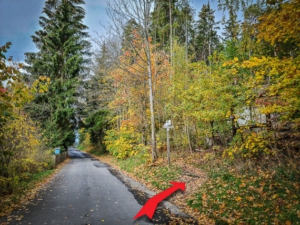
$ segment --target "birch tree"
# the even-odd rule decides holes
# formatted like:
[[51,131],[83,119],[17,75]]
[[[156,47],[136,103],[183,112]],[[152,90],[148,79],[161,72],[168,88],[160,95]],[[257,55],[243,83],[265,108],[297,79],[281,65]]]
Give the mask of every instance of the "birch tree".
[[[108,8],[107,13],[111,21],[110,25],[106,29],[110,38],[117,41],[109,43],[113,44],[112,49],[116,47],[120,47],[122,42],[124,43],[124,29],[128,24],[130,22],[134,21],[136,29],[135,30],[141,38],[143,43],[142,47],[146,57],[140,56],[141,61],[145,62],[147,66],[147,83],[149,94],[150,111],[151,125],[151,148],[152,160],[155,161],[157,157],[156,150],[155,120],[154,107],[153,80],[155,76],[151,59],[151,55],[150,42],[151,44],[150,29],[151,20],[150,13],[154,6],[154,0],[114,0],[108,4]],[[115,59],[115,64],[120,68],[126,70],[119,57],[115,55],[121,52],[117,48],[115,52],[110,55]],[[134,46],[132,42],[129,41],[130,48],[139,56],[138,49],[142,46]],[[133,76],[136,76],[137,74],[132,73]]]

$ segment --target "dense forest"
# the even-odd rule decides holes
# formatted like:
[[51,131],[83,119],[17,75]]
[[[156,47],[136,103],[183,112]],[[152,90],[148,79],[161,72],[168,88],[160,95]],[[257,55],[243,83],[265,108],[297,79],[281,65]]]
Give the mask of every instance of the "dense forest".
[[[283,173],[284,183],[271,191],[274,201],[279,201],[277,190],[293,189],[300,193],[299,177],[300,113],[300,2],[296,0],[264,0],[250,1],[220,0],[214,3],[224,18],[218,22],[215,18],[216,11],[208,0],[197,13],[188,0],[110,0],[106,8],[111,23],[105,26],[106,35],[100,34],[95,42],[99,48],[93,52],[83,20],[85,16],[84,0],[47,0],[39,21],[41,28],[31,37],[39,51],[35,53],[25,53],[26,59],[24,64],[14,62],[3,54],[9,49],[10,43],[5,44],[0,51],[0,196],[18,192],[34,174],[53,168],[52,156],[54,147],[60,147],[63,152],[78,140],[79,148],[97,155],[109,153],[121,161],[134,158],[153,165],[166,154],[166,130],[163,126],[167,120],[171,120],[174,128],[170,130],[171,142],[171,152],[178,154],[185,152],[193,158],[198,152],[206,162],[224,164],[234,166],[244,164],[256,171],[262,171],[262,166],[269,171],[262,172],[266,183],[275,170],[263,165],[273,162],[291,173]],[[239,220],[244,214],[225,211],[229,206],[221,201],[217,203],[209,198],[219,194],[210,187],[220,185],[217,178],[215,182],[209,181],[205,187],[208,195],[200,194],[189,200],[189,206],[218,220],[247,224],[257,224],[249,220]],[[270,220],[262,218],[263,224],[294,224],[300,217],[300,198],[285,191],[286,195],[280,195],[281,202]],[[244,176],[238,173],[235,178],[224,178],[223,184],[236,180],[242,189]],[[284,216],[279,213],[283,204],[291,211]],[[256,197],[246,196],[248,203],[253,202]],[[235,202],[241,204],[241,195],[237,194]],[[256,185],[260,185],[264,178],[253,181]],[[210,213],[213,207],[219,213]],[[268,196],[256,198],[266,200]]]
[[[210,3],[205,4],[195,17],[195,11],[187,1],[149,1],[144,5],[137,1],[117,1],[109,4],[108,11],[112,24],[107,29],[108,36],[101,36],[98,41],[99,48],[94,61],[93,74],[86,83],[84,100],[85,110],[83,126],[80,131],[80,142],[88,146],[107,150],[120,159],[142,152],[150,153],[154,161],[157,157],[157,152],[165,147],[166,132],[163,126],[166,120],[172,120],[175,127],[172,131],[172,149],[184,150],[188,148],[191,153],[197,149],[222,146],[224,156],[249,158],[275,155],[299,149],[299,44],[298,35],[299,1],[257,1],[254,5],[236,1],[218,2],[225,15],[223,21],[216,21]],[[223,33],[219,31],[222,26]]]

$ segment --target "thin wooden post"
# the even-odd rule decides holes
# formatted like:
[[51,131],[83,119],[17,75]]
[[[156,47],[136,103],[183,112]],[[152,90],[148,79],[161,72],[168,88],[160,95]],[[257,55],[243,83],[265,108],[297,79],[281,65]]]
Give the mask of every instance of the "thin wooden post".
[[174,127],[172,124],[171,120],[167,120],[163,127],[164,128],[166,129],[167,135],[167,159],[169,167],[170,165],[170,143],[169,136],[169,132],[171,128],[175,128]]
[[168,164],[170,167],[170,147],[169,132],[169,128],[165,129],[167,130],[167,156]]

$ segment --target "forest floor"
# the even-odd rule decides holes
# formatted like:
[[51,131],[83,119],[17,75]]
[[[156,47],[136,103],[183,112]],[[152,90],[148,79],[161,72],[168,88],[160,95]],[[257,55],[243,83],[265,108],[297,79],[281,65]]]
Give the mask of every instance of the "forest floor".
[[282,224],[287,225],[296,224],[300,224],[300,171],[299,156],[295,155],[291,158],[281,158],[278,162],[268,158],[261,160],[227,160],[223,159],[220,153],[209,150],[191,153],[188,151],[177,151],[172,153],[171,158],[171,165],[168,166],[166,157],[164,152],[154,164],[149,159],[139,155],[125,159],[117,159],[110,155],[106,155],[98,156],[101,160],[122,171],[129,176],[138,181],[146,185],[149,189],[158,193],[171,186],[170,181],[186,182],[186,191],[177,193],[170,197],[168,200],[178,206],[183,212],[188,214],[197,219],[198,224]]

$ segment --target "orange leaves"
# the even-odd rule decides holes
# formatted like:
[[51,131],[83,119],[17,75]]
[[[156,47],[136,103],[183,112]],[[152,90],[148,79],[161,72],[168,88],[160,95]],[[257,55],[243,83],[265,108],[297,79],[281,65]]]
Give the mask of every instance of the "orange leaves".
[[124,54],[124,56],[129,57],[131,55],[129,51],[125,51]]
[[235,198],[235,201],[239,202],[243,199],[239,196]]
[[[43,76],[30,87],[26,83],[22,81],[19,69],[22,68],[22,64],[13,64],[10,59],[8,64],[1,52],[6,50],[9,45],[1,48],[0,53],[0,135],[0,166],[0,178],[4,174],[9,181],[18,184],[19,180],[13,181],[15,179],[14,174],[18,174],[21,180],[22,179],[27,177],[22,177],[22,172],[38,172],[28,169],[37,166],[36,161],[42,161],[48,155],[45,151],[41,137],[41,133],[36,123],[32,121],[28,115],[23,110],[23,106],[32,100],[34,94],[38,91],[47,91],[47,84],[51,81]],[[7,190],[0,188],[0,195]],[[5,82],[5,88],[3,85]]]
[[[116,90],[115,95],[112,101],[109,105],[111,109],[118,111],[122,111],[123,117],[122,119],[118,119],[119,123],[125,120],[130,122],[138,129],[137,132],[145,132],[150,123],[149,108],[150,108],[149,99],[149,69],[151,70],[153,94],[156,96],[155,101],[156,109],[161,111],[162,107],[161,102],[166,99],[166,91],[168,82],[170,81],[168,72],[169,66],[168,60],[166,54],[162,52],[156,51],[153,45],[149,43],[151,51],[150,57],[151,67],[149,67],[148,57],[145,51],[145,40],[141,38],[136,30],[132,30],[132,45],[124,50],[123,54],[120,58],[120,67],[112,70],[109,75],[113,81]],[[142,127],[144,130],[140,131]]]
[[208,200],[207,195],[208,194],[204,193],[202,195],[202,201],[203,207],[208,207],[207,200]]
[[[235,224],[250,224],[250,221],[257,221],[261,224],[267,224],[271,223],[282,224],[296,224],[300,217],[300,212],[297,208],[300,206],[299,195],[300,188],[294,188],[294,184],[297,184],[296,180],[299,176],[299,171],[295,168],[289,171],[291,168],[282,167],[277,169],[277,173],[271,170],[260,169],[244,170],[227,168],[224,166],[213,172],[208,170],[211,175],[207,181],[200,189],[198,193],[189,202],[190,206],[197,209],[202,213],[209,215],[216,220],[229,220]],[[287,174],[293,174],[293,177],[287,177]],[[289,194],[285,191],[288,190]]]

